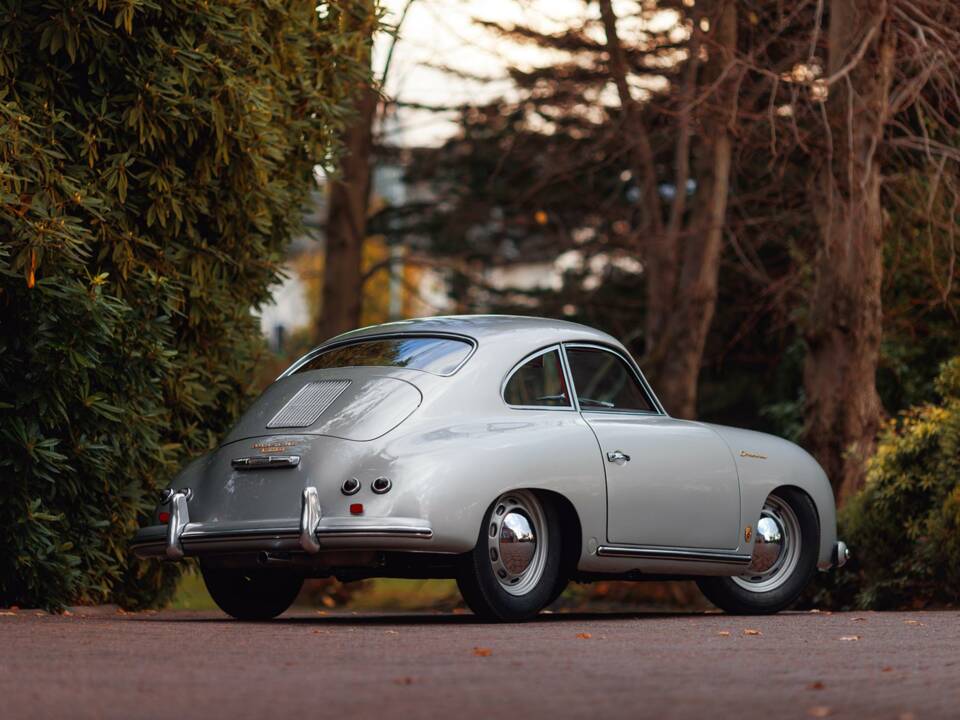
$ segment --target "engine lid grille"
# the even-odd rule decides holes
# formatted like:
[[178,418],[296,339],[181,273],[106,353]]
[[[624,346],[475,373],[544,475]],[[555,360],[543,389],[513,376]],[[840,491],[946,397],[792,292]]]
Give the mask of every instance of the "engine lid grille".
[[316,423],[322,414],[344,391],[351,384],[351,380],[330,380],[307,383],[281,408],[267,424],[266,428],[297,428],[308,427]]

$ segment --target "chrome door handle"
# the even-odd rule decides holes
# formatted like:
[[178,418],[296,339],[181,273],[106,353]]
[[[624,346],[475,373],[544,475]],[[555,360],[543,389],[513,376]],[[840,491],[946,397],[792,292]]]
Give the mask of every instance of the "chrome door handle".
[[608,461],[621,465],[625,463],[630,461],[630,456],[619,450],[614,450],[616,451],[607,452],[607,457]]

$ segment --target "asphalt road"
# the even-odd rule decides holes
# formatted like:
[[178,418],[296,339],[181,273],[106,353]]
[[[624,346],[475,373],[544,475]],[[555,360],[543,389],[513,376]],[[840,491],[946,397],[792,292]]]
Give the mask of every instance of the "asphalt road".
[[960,717],[960,612],[874,613],[846,614],[800,613],[758,618],[739,618],[716,614],[543,615],[539,621],[520,625],[479,625],[468,615],[374,615],[295,613],[268,624],[241,624],[214,613],[121,614],[111,611],[79,611],[70,616],[39,615],[24,610],[0,616],[0,718],[7,720],[54,718],[232,718],[451,718],[455,720],[484,717],[514,720],[543,717],[612,718],[736,718],[779,720],[808,717],[922,719]]

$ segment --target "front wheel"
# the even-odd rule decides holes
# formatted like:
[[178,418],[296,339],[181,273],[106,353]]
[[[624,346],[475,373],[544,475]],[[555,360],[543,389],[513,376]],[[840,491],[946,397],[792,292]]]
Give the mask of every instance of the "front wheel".
[[458,586],[467,605],[480,618],[499,621],[522,621],[534,616],[556,598],[558,588],[565,584],[562,577],[562,534],[559,516],[552,504],[527,489],[504,493],[487,510],[474,550],[462,556],[457,581]]
[[769,614],[779,612],[793,603],[803,591],[815,571],[819,544],[819,519],[814,505],[808,496],[797,490],[785,488],[776,491],[767,498],[756,526],[756,535],[751,563],[746,572],[735,577],[705,577],[698,579],[697,584],[708,600],[727,612],[734,614]]
[[301,575],[286,569],[262,568],[244,569],[211,567],[201,562],[201,572],[208,591],[214,601],[225,613],[239,620],[267,620],[276,617],[290,607],[302,587],[303,579]]

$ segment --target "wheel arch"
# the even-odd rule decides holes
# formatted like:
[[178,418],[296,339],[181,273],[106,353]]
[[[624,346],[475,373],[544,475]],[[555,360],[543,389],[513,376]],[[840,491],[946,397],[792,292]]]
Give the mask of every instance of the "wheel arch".
[[558,513],[563,535],[561,544],[562,554],[562,568],[568,577],[575,571],[581,556],[583,541],[583,529],[579,514],[571,500],[564,494],[553,490],[538,488],[529,488],[540,497],[550,503]]

